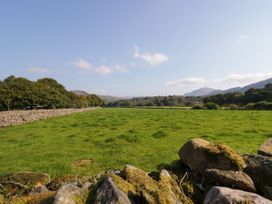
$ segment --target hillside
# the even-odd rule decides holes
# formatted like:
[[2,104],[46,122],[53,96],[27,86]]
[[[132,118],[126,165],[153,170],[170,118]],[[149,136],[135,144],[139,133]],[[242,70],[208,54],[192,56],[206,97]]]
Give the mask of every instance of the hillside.
[[99,96],[103,101],[107,103],[116,101],[121,100],[126,100],[132,98],[130,97],[122,97],[118,96],[104,95],[99,95]]
[[216,91],[221,91],[219,90],[214,89],[212,88],[204,87],[199,89],[198,89],[188,93],[184,94],[184,96],[204,96]]
[[219,94],[233,93],[236,92],[244,93],[248,90],[252,88],[258,89],[263,88],[264,88],[266,84],[272,83],[272,78],[264,80],[258,82],[247,85],[243,87],[235,87],[228,89],[224,90],[209,88],[206,87],[198,89],[188,93],[184,94],[184,96],[209,96]]

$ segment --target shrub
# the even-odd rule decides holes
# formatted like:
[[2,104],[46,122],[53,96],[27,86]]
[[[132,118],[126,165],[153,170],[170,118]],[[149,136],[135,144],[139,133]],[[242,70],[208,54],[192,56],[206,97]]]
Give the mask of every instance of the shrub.
[[260,101],[262,102],[252,103],[248,103],[244,108],[244,109],[249,110],[272,110],[272,102]]
[[207,102],[209,103],[204,104],[204,107],[209,110],[218,110],[219,108],[219,106],[215,103],[211,102]]
[[197,110],[203,109],[205,108],[201,105],[194,105],[192,108],[192,109]]

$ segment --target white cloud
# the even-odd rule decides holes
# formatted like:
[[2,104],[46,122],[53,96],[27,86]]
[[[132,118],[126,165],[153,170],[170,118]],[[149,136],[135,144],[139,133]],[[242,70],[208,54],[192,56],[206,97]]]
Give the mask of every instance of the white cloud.
[[114,66],[107,66],[103,65],[97,66],[93,66],[92,64],[85,60],[81,58],[76,61],[72,63],[75,66],[81,70],[86,71],[92,71],[103,76],[110,74],[114,72],[126,72],[128,71],[127,67],[123,65],[117,64]]
[[167,55],[160,53],[141,52],[137,45],[134,46],[134,50],[133,57],[136,59],[141,59],[148,63],[152,66],[155,66],[165,62],[169,59]]
[[30,67],[29,69],[28,67],[28,72],[31,73],[39,74],[40,73],[49,73],[50,71],[50,70],[46,68],[36,67]]
[[93,66],[87,61],[81,58],[71,64],[75,65],[77,68],[78,68],[82,70],[89,71],[91,70]]
[[227,82],[240,83],[249,83],[270,78],[272,77],[272,73],[252,73],[250,74],[231,74],[227,76],[227,77],[223,80]]
[[226,76],[219,77],[213,78],[191,77],[181,79],[177,80],[171,81],[166,82],[164,87],[162,89],[165,93],[178,94],[186,93],[190,91],[204,87],[208,87],[217,89],[221,89],[223,90],[235,87],[242,87],[250,84],[267,79],[272,78],[272,73],[252,73],[240,74],[234,73]]
[[166,85],[173,86],[177,86],[192,85],[204,83],[207,81],[203,78],[199,77],[189,77],[187,78],[180,79],[178,80],[170,81],[166,82]]
[[248,34],[246,33],[244,34],[242,34],[232,45],[233,49],[234,48],[238,46],[248,39]]
[[94,69],[96,73],[97,73],[103,76],[107,75],[113,72],[114,71],[113,68],[107,66],[101,65],[101,66]]

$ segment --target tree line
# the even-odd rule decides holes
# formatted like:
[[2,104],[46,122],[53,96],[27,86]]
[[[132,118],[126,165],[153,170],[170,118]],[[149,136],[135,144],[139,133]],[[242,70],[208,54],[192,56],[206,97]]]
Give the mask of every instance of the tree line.
[[191,106],[202,103],[202,99],[199,97],[189,97],[182,96],[171,95],[167,96],[163,96],[143,97],[139,97],[130,99],[114,101],[107,104],[108,107],[124,107],[143,106]]
[[211,96],[205,97],[203,98],[203,102],[204,104],[208,103],[212,103],[216,104],[220,106],[232,106],[234,105],[238,107],[243,107],[246,109],[272,109],[272,84],[267,84],[264,88],[260,89],[251,88],[244,93],[233,93],[219,94]]
[[2,81],[0,81],[0,110],[30,109],[45,108],[49,109],[54,108],[77,108],[93,106],[103,106],[104,102],[97,96],[93,94],[83,95],[78,95],[72,92],[66,90],[65,87],[52,78],[43,78],[36,81],[32,81],[22,77],[9,76]]

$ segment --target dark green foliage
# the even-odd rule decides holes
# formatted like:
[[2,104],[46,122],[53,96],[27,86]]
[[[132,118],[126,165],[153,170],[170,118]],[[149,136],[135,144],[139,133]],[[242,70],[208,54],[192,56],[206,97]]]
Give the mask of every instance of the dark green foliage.
[[172,95],[174,96],[164,96],[144,97],[139,97],[125,100],[121,100],[113,102],[107,104],[108,107],[123,107],[142,106],[191,106],[196,104],[200,104],[202,103],[202,99],[199,97],[190,97],[178,96]]
[[104,102],[100,98],[95,95],[87,95],[83,96],[67,91],[64,86],[60,84],[55,80],[50,78],[46,78],[40,79],[35,82],[29,80],[25,78],[10,76],[3,80],[0,84],[0,110],[28,109],[45,108],[76,108],[94,106],[103,106]]
[[206,103],[205,102],[204,106],[206,109],[211,110],[218,110],[219,108],[219,107],[216,103],[210,102]]
[[192,109],[197,110],[205,109],[204,106],[200,105],[194,105],[192,108]]
[[226,94],[219,94],[211,96],[210,96],[203,98],[203,102],[206,103],[210,102],[218,104],[220,106],[231,104],[238,104],[238,105],[243,103],[244,99],[244,94],[240,93],[228,93]]
[[267,110],[272,110],[270,103],[272,102],[272,84],[267,84],[264,88],[260,89],[256,89],[252,88],[248,90],[243,94],[244,93],[235,93],[219,94],[203,98],[203,102],[206,103],[212,102],[221,106],[233,107],[233,105],[236,105],[235,109],[238,109],[240,105],[241,106],[245,106],[245,109]]
[[250,103],[245,106],[245,109],[250,110],[272,110],[272,102],[261,101],[261,102],[254,103]]

